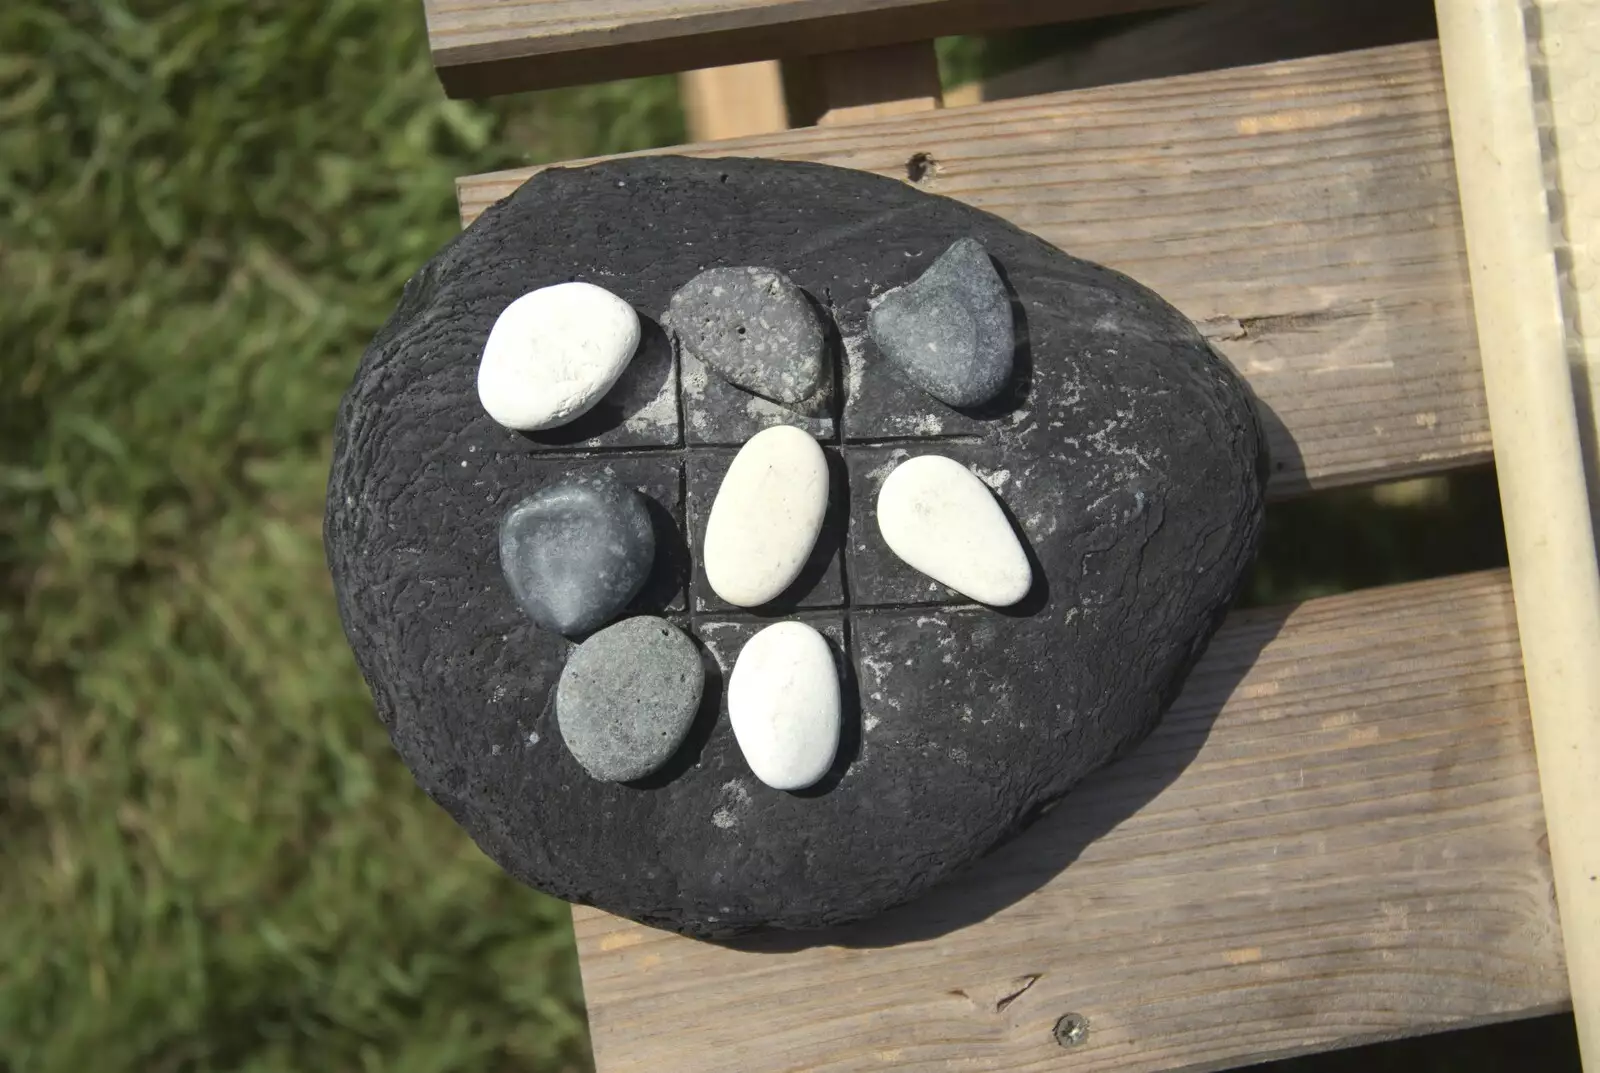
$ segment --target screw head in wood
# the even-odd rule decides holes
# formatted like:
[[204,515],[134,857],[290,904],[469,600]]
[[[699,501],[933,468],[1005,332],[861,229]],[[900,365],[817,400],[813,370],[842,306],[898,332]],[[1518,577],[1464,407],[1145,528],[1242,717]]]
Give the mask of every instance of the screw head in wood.
[[1053,1028],[1053,1034],[1057,1043],[1064,1048],[1075,1047],[1085,1042],[1089,1034],[1089,1019],[1083,1015],[1075,1012],[1069,1012],[1058,1019]]

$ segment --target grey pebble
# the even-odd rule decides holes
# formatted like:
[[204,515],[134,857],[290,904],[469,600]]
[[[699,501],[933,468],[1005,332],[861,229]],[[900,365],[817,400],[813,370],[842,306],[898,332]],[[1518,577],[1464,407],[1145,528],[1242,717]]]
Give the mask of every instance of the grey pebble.
[[556,689],[556,722],[573,757],[596,779],[615,782],[638,780],[658,770],[679,749],[693,722],[702,694],[705,675],[697,649],[685,634],[661,618],[645,616],[627,619],[593,635],[570,655]]
[[871,314],[870,333],[879,350],[921,389],[952,407],[973,407],[992,401],[1004,391],[1013,374],[1015,337],[1009,294],[983,246],[971,237],[954,242],[917,281],[884,295]]
[[689,352],[731,383],[754,394],[782,404],[796,404],[811,398],[823,385],[826,345],[824,326],[806,293],[784,274],[761,267],[727,267],[704,270],[673,294],[666,317]]
[[564,481],[541,490],[505,512],[498,530],[502,571],[520,606],[540,627],[569,636],[580,635],[604,625],[624,609],[641,588],[651,572],[655,551],[654,535],[646,503],[640,494],[610,477]]

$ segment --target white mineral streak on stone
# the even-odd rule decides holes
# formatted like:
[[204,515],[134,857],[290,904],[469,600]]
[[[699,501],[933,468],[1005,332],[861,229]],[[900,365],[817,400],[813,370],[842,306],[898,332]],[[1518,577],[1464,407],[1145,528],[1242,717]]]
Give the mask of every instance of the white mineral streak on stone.
[[591,283],[571,282],[535,290],[513,301],[498,317],[485,345],[477,379],[480,401],[492,418],[507,428],[533,432],[566,424],[590,410],[615,384],[638,348],[642,331],[637,313],[622,299]]
[[892,665],[887,661],[864,655],[860,658],[862,665],[881,683],[892,669]]
[[728,682],[728,711],[734,735],[751,770],[767,785],[780,790],[800,790],[815,784],[829,769],[837,751],[840,733],[840,687],[834,662],[826,640],[811,626],[787,620],[761,630],[743,647]]
[[945,456],[928,455],[906,460],[887,477],[877,499],[877,526],[891,550],[913,568],[978,602],[994,606],[1008,606],[1022,599],[1032,586],[1032,572],[1022,545],[988,487],[968,468]]
[[749,395],[746,402],[746,414],[754,420],[768,422],[777,422],[792,424],[804,419],[791,409],[755,395]]
[[867,338],[865,332],[841,336],[845,360],[846,404],[860,397],[865,369],[864,347]]
[[712,814],[712,823],[720,829],[727,830],[737,826],[742,812],[749,803],[751,794],[739,780],[731,780],[723,785],[718,807]]
[[784,591],[797,578],[819,536],[828,498],[827,460],[815,440],[805,431],[786,425],[764,430],[750,439],[735,457],[719,489],[707,523],[704,545],[705,571],[711,587],[722,599],[737,606],[751,607],[766,603]]
[[670,348],[661,348],[660,353],[652,352],[652,361],[646,364],[636,359],[623,374],[611,394],[625,415],[624,426],[629,432],[642,433],[662,429],[675,429],[678,419],[676,394],[673,389],[675,376]]
[[690,354],[683,354],[682,359],[682,373],[683,389],[685,394],[696,399],[703,399],[707,388],[707,379],[708,373],[704,364]]
[[1001,490],[1010,479],[1011,475],[1009,469],[988,470],[975,466],[971,469],[984,483],[997,492]]
[[883,463],[869,471],[866,475],[870,481],[880,484],[887,478],[890,473],[908,457],[908,452],[904,449],[898,448],[891,451],[889,458]]

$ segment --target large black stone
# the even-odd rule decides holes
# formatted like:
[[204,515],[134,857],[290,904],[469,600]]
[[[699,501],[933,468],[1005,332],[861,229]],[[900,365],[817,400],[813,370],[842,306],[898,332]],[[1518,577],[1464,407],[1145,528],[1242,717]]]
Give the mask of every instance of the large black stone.
[[[1218,623],[1258,545],[1262,517],[1263,441],[1242,383],[1179,313],[1127,277],[1069,256],[990,215],[887,179],[813,165],[661,157],[544,172],[488,212],[420,271],[363,360],[339,415],[325,538],[345,628],[396,747],[423,786],[514,876],[556,895],[702,937],[765,927],[807,928],[866,916],[915,896],[1017,831],[1086,775],[1148,734]],[[707,675],[703,707],[683,749],[642,784],[594,781],[562,747],[550,701],[570,644],[528,622],[499,576],[495,526],[507,505],[564,477],[612,467],[682,530],[681,487],[702,469],[696,445],[567,456],[498,426],[480,409],[473,381],[479,352],[498,311],[527,290],[573,278],[596,280],[657,318],[676,289],[706,267],[754,263],[781,270],[820,302],[840,336],[842,426],[828,435],[846,472],[844,562],[813,581],[841,587],[819,616],[842,662],[847,719],[837,770],[803,795],[764,788],[743,764],[721,700],[738,641],[761,624],[749,614],[711,611],[701,572],[669,555],[640,599],[681,624],[703,646]],[[872,296],[915,280],[953,241],[970,235],[992,254],[1014,299],[1018,365],[1007,394],[982,413],[945,411],[885,366],[866,332]],[[877,485],[899,453],[942,452],[971,465],[997,489],[1034,558],[1036,590],[1013,609],[974,608],[892,558],[871,515]],[[963,438],[882,442],[905,433]],[[690,613],[674,613],[686,574]]]

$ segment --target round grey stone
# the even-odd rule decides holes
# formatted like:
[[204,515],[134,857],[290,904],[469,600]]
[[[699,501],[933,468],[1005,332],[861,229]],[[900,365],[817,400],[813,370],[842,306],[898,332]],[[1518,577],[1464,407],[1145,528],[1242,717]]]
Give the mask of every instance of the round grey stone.
[[953,407],[976,407],[992,401],[1002,393],[1012,378],[1015,349],[1013,317],[1008,293],[985,248],[974,238],[962,238],[953,243],[917,281],[886,294],[872,312],[870,327],[872,338],[882,353],[928,394]]
[[502,571],[520,606],[541,627],[571,637],[599,628],[620,613],[637,594],[650,574],[655,552],[654,532],[643,496],[610,477],[566,481],[547,487],[510,508],[503,517],[498,531]]
[[811,398],[823,384],[826,340],[823,324],[806,293],[782,273],[759,267],[725,267],[704,270],[679,289],[670,300],[667,319],[691,353],[735,386],[780,404],[795,404]]
[[699,707],[705,676],[697,650],[687,636],[663,619],[645,616],[627,619],[593,635],[573,652],[562,673],[556,690],[556,720],[565,744],[576,760],[597,780],[623,782],[644,778],[661,768],[684,742]]

